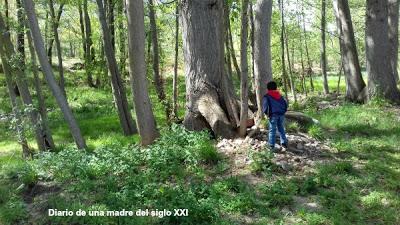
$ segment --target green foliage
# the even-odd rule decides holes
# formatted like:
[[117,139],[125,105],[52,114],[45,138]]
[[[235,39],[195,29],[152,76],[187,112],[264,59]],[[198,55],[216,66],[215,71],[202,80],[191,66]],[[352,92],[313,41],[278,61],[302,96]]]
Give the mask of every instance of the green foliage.
[[273,157],[273,154],[267,149],[265,149],[259,152],[253,152],[250,156],[252,160],[252,162],[250,166],[251,171],[255,173],[261,173],[270,174],[271,172],[275,172],[279,171],[279,167],[272,161]]
[[311,126],[310,126],[308,130],[308,134],[312,136],[311,137],[315,138],[319,140],[323,140],[324,139],[324,135],[323,130],[319,125],[315,125],[315,124]]

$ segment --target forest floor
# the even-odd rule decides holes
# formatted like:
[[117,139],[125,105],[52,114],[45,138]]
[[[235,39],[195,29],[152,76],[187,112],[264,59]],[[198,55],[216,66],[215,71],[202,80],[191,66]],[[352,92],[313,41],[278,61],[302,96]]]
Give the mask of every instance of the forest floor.
[[[318,125],[304,127],[294,121],[286,124],[290,146],[287,150],[279,153],[270,153],[266,150],[267,132],[265,127],[248,139],[211,139],[207,132],[188,132],[179,125],[167,126],[162,105],[158,103],[154,88],[151,89],[151,97],[162,136],[154,145],[144,148],[137,146],[139,136],[124,137],[121,132],[117,116],[113,107],[110,88],[96,89],[84,87],[83,71],[67,74],[68,99],[90,147],[85,151],[79,151],[74,148],[71,137],[54,100],[48,96],[46,103],[50,109],[49,118],[55,141],[58,147],[55,153],[39,154],[31,161],[23,161],[13,133],[9,128],[10,122],[6,112],[10,111],[5,90],[1,90],[0,108],[0,224],[228,224],[400,224],[400,108],[378,101],[364,105],[347,104],[341,97],[318,95],[322,88],[319,78],[315,77],[316,92],[292,106],[292,110],[303,112],[319,121]],[[76,210],[112,210],[163,209],[188,208],[189,217],[75,217],[47,217],[48,208]],[[184,101],[184,81],[180,80],[179,94],[181,107]],[[330,76],[330,88],[336,89],[337,76]],[[167,79],[167,93],[171,93],[171,79]],[[179,108],[182,117],[184,107]]]

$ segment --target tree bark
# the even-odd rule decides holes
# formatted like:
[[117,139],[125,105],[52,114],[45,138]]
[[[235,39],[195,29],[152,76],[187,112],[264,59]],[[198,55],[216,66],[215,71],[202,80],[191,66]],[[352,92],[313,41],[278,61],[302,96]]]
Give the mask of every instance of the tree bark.
[[366,85],[362,77],[361,69],[358,57],[356,42],[354,37],[354,33],[350,11],[349,6],[347,0],[333,0],[333,7],[336,19],[338,30],[342,62],[346,79],[346,94],[345,98],[350,101],[355,102],[365,102],[367,96]]
[[181,9],[183,33],[185,68],[186,77],[187,109],[184,121],[185,128],[192,130],[201,130],[211,128],[216,136],[230,137],[234,137],[236,133],[233,127],[235,115],[233,115],[235,104],[231,97],[233,88],[230,85],[224,70],[224,52],[223,43],[224,39],[223,24],[223,0],[183,0]]
[[325,94],[329,94],[329,90],[327,74],[327,68],[326,49],[326,36],[325,32],[326,26],[326,0],[321,0],[322,5],[321,8],[321,67],[323,78],[323,86],[324,92]]
[[247,15],[249,0],[242,0],[241,25],[241,50],[240,48],[241,56],[241,96],[240,94],[241,100],[240,125],[239,134],[243,138],[246,134],[247,127],[248,109],[248,61],[247,52],[248,30],[248,15]]
[[389,8],[394,6],[389,4],[389,0],[367,0],[366,31],[366,53],[368,78],[368,90],[370,99],[377,97],[382,97],[393,102],[400,103],[400,93],[396,86],[394,69],[391,65],[393,58],[392,50],[391,49],[393,46],[390,42]]
[[175,51],[174,66],[173,85],[173,117],[178,120],[178,86],[177,88],[178,80],[178,64],[179,44],[179,2],[178,0],[176,1],[175,18]]
[[68,125],[72,136],[74,139],[78,148],[81,149],[86,148],[86,144],[79,127],[75,119],[69,106],[66,98],[63,94],[55,79],[54,74],[48,60],[45,48],[44,47],[44,42],[40,32],[40,30],[37,18],[35,12],[34,4],[32,0],[25,0],[23,1],[26,14],[29,22],[29,26],[31,31],[33,40],[35,47],[36,52],[38,56],[42,70],[45,76],[47,82],[64,116],[64,118]]
[[131,135],[137,132],[134,122],[130,113],[125,91],[124,85],[121,78],[116,60],[115,55],[114,49],[112,45],[111,34],[108,28],[105,12],[102,2],[102,0],[96,0],[98,6],[99,14],[99,18],[101,26],[103,38],[104,45],[104,49],[110,74],[113,88],[114,99],[116,102],[120,123],[125,136]]
[[82,43],[83,57],[85,60],[86,54],[86,40],[85,29],[84,18],[82,8],[82,6],[79,2],[78,7],[79,17],[80,25],[81,35]]
[[149,13],[150,23],[151,35],[153,55],[153,59],[152,66],[153,64],[154,81],[159,101],[162,103],[165,109],[165,112],[167,120],[171,119],[170,118],[170,107],[166,98],[164,87],[164,81],[162,77],[161,76],[159,66],[159,55],[158,34],[156,22],[156,14],[155,12],[153,0],[149,0]]
[[148,145],[153,143],[159,136],[148,92],[148,86],[146,76],[145,51],[145,36],[144,13],[144,6],[142,0],[126,0],[126,4],[128,24],[128,34],[129,56],[129,66],[131,79],[132,89],[134,95],[134,99],[137,125],[141,140],[142,145]]
[[263,119],[262,104],[262,99],[266,92],[268,82],[272,81],[273,77],[272,74],[271,51],[271,31],[272,9],[272,0],[258,0],[255,6],[254,15],[255,13],[254,34],[254,70],[257,104],[258,109],[256,119]]
[[395,80],[397,84],[399,81],[399,76],[397,67],[398,61],[398,54],[399,42],[398,37],[399,39],[399,33],[398,29],[399,25],[399,1],[397,0],[388,0],[389,4],[388,12],[389,16],[389,21],[388,19],[389,27],[389,42],[391,46],[389,49],[390,51],[391,58],[391,62],[390,62]]
[[[116,0],[108,0],[108,12],[107,10],[108,16],[107,14],[108,21],[108,25],[111,37],[111,40],[112,46],[115,52],[115,26],[114,7],[115,9],[114,5]],[[122,0],[118,0],[120,1]]]
[[[51,21],[53,21],[52,26],[54,38],[56,44],[58,63],[58,68],[60,80],[59,81],[59,85],[65,97],[66,96],[67,97],[65,89],[65,82],[63,65],[62,54],[61,43],[59,38],[58,31],[59,24],[58,24],[54,9],[54,4],[53,0],[49,0],[49,4]],[[52,45],[50,41],[50,46]]]

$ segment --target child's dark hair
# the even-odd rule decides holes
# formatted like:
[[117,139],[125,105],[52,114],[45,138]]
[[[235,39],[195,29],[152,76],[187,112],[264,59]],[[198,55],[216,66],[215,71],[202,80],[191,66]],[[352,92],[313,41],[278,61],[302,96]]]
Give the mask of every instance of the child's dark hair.
[[269,82],[268,81],[267,88],[269,90],[277,90],[277,83],[273,81]]

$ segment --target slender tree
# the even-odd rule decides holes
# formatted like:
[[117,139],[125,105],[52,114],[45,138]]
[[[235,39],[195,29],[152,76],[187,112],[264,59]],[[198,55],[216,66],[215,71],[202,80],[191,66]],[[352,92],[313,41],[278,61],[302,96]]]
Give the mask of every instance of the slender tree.
[[146,76],[145,53],[145,36],[144,13],[144,6],[142,0],[126,0],[126,4],[128,24],[128,34],[129,56],[129,64],[132,88],[132,91],[134,95],[134,99],[137,125],[141,140],[142,145],[147,145],[152,144],[159,135],[156,125],[148,92],[148,88]]
[[280,6],[281,16],[281,32],[280,36],[281,48],[281,53],[282,71],[282,76],[284,85],[284,89],[285,95],[287,102],[289,102],[288,95],[288,81],[286,69],[285,54],[285,31],[284,10],[283,0],[278,0],[279,8]]
[[179,1],[176,1],[175,16],[175,50],[174,67],[173,86],[173,117],[178,120],[178,86],[177,88],[178,80],[178,64],[179,44]]
[[347,0],[333,0],[333,6],[337,24],[338,29],[339,39],[341,54],[341,58],[343,67],[346,79],[346,99],[353,102],[364,102],[367,96],[366,85],[362,77],[360,64],[359,62],[356,44],[350,11],[349,6]]
[[164,81],[160,73],[159,62],[159,51],[158,36],[158,32],[156,22],[156,17],[155,6],[153,0],[149,0],[149,11],[150,25],[151,33],[152,47],[153,59],[152,66],[153,64],[154,81],[159,101],[162,103],[165,109],[166,117],[168,121],[170,117],[170,107],[168,102],[166,98],[164,87]]
[[329,90],[327,74],[327,68],[326,49],[326,4],[326,0],[321,0],[321,67],[323,78],[323,86],[324,92],[325,94],[329,94]]
[[243,138],[246,134],[247,127],[248,109],[248,61],[247,52],[248,30],[248,8],[249,0],[244,0],[242,1],[241,24],[241,45],[240,49],[241,55],[241,96],[240,94],[241,102],[240,124],[239,135]]
[[81,149],[86,148],[86,144],[79,127],[75,119],[69,106],[66,98],[63,94],[55,79],[54,74],[48,60],[45,48],[43,39],[41,35],[34,4],[32,0],[24,0],[23,3],[28,20],[36,52],[43,72],[45,76],[47,82],[64,116],[64,118],[68,125],[70,130],[70,132],[76,143],[77,147]]
[[28,42],[29,49],[31,58],[31,66],[34,77],[34,84],[38,102],[38,107],[41,120],[40,119],[40,124],[42,128],[43,141],[44,141],[43,145],[48,149],[55,150],[55,146],[54,142],[50,128],[48,124],[47,109],[45,105],[45,102],[41,86],[41,81],[40,81],[38,69],[36,60],[36,56],[30,31],[26,30],[26,35]]
[[134,122],[130,113],[125,91],[125,88],[120,75],[116,59],[111,37],[111,33],[108,27],[105,12],[103,5],[102,0],[96,0],[98,6],[99,14],[99,18],[101,26],[104,45],[104,49],[110,74],[111,74],[111,81],[113,89],[114,99],[116,102],[120,123],[122,128],[125,135],[131,135],[137,132]]
[[58,63],[58,70],[60,79],[59,81],[59,85],[64,95],[65,96],[66,96],[65,83],[64,73],[63,64],[62,54],[61,45],[60,39],[58,33],[58,27],[59,27],[55,13],[54,6],[54,1],[52,0],[48,0],[50,15],[52,23],[52,27],[54,38],[56,44]]
[[97,87],[97,86],[94,82],[92,72],[94,60],[95,56],[94,55],[93,41],[92,36],[92,31],[90,18],[88,10],[88,0],[83,0],[83,13],[85,28],[85,54],[85,71],[87,79],[88,86],[91,87]]
[[[54,21],[52,18],[52,26],[57,26],[56,27],[56,30],[58,30],[60,22],[61,17],[63,12],[64,4],[65,6],[64,2],[61,2],[59,8],[57,12],[56,18]],[[54,34],[50,36],[50,39],[48,45],[47,52],[50,64],[52,64],[52,60],[53,46],[55,40],[55,36]],[[49,1],[49,10],[51,15],[51,9],[53,12],[53,14],[55,14],[54,9],[54,1],[52,0],[50,3],[50,0]],[[54,31],[54,27],[52,28]],[[53,4],[50,4],[51,3]]]
[[308,64],[307,70],[307,74],[309,78],[311,91],[314,91],[313,76],[313,71],[312,69],[313,67],[309,52],[308,47],[308,37],[306,29],[305,21],[304,8],[303,6],[304,2],[303,2],[301,7],[302,13],[303,30],[304,36],[304,42],[305,50],[307,61],[307,66]]

